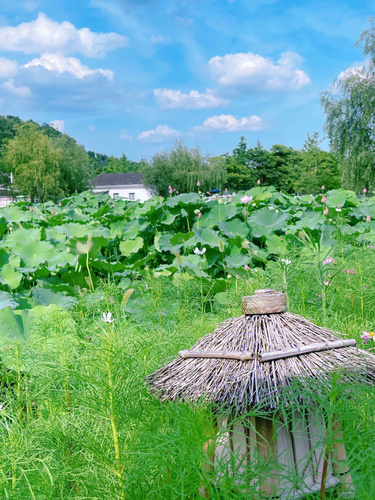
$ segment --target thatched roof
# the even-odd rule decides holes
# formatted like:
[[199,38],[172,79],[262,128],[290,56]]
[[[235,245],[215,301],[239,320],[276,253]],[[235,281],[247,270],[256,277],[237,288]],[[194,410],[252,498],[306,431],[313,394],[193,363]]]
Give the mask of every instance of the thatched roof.
[[[188,351],[181,351],[179,357],[147,377],[150,392],[163,400],[198,401],[202,399],[226,407],[233,407],[240,412],[246,412],[251,407],[258,404],[267,409],[277,408],[281,401],[285,402],[286,389],[291,386],[296,379],[303,381],[325,382],[326,388],[332,372],[340,372],[340,380],[347,382],[358,382],[358,377],[375,384],[375,356],[363,350],[358,350],[354,340],[343,340],[340,334],[329,329],[317,326],[299,315],[285,312],[263,314],[245,314],[221,324],[215,331],[203,337]],[[268,352],[271,359],[266,360]]]

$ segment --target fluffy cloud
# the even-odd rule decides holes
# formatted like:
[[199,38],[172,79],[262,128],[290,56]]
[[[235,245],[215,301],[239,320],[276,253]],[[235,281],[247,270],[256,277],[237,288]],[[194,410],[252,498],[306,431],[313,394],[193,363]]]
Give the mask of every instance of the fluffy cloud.
[[15,51],[20,51],[28,54],[35,53],[41,53],[47,50],[52,50],[66,53],[69,52],[78,52],[90,57],[100,57],[105,55],[107,51],[120,47],[125,46],[128,42],[127,38],[115,33],[95,33],[87,28],[77,29],[74,25],[67,21],[60,23],[54,21],[49,18],[43,13],[39,13],[38,17],[35,21],[22,23],[14,27],[10,26],[4,26],[0,27],[0,50]]
[[250,131],[258,131],[263,129],[264,125],[261,118],[255,115],[248,117],[243,117],[239,119],[230,114],[214,116],[207,118],[201,126],[197,126],[192,129],[197,131],[220,132],[227,132]]
[[187,94],[182,93],[180,90],[162,89],[155,89],[153,92],[156,99],[159,105],[162,109],[205,109],[228,105],[229,101],[216,96],[213,91],[209,89],[204,93],[199,93],[198,91],[192,90]]
[[62,133],[64,133],[65,129],[65,124],[64,120],[54,120],[50,122],[49,125],[50,126],[56,130]]
[[228,54],[224,56],[216,56],[211,59],[208,64],[213,77],[220,85],[230,87],[236,87],[243,91],[254,92],[274,91],[279,92],[295,91],[310,83],[310,79],[305,72],[297,67],[302,62],[302,58],[298,54],[290,52],[284,52],[276,63],[272,59],[263,57],[250,52],[246,53]]
[[17,61],[11,60],[1,57],[0,58],[0,79],[8,78],[12,77],[16,75],[18,71],[18,65]]
[[164,125],[158,125],[154,130],[145,131],[138,135],[138,140],[146,142],[162,142],[167,141],[171,139],[179,137],[181,135],[180,132],[169,127]]
[[56,72],[60,74],[66,72],[71,74],[78,79],[83,79],[86,77],[94,75],[101,75],[111,81],[113,78],[113,71],[106,69],[101,69],[91,70],[77,59],[72,57],[65,57],[61,54],[44,53],[40,58],[35,58],[23,66],[27,68],[40,66],[49,71]]
[[16,86],[14,82],[14,79],[9,79],[8,81],[4,82],[1,86],[2,89],[8,92],[13,95],[24,98],[26,97],[30,97],[31,95],[31,91],[29,87],[23,86]]

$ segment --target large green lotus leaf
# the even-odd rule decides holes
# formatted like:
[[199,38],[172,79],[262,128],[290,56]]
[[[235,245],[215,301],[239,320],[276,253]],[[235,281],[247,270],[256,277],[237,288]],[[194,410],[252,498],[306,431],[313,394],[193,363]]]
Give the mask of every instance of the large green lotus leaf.
[[212,248],[219,248],[220,237],[218,232],[213,230],[209,228],[197,229],[194,226],[193,230],[195,234],[196,240],[202,244],[204,246],[206,245]]
[[75,257],[70,251],[69,253],[69,248],[64,241],[59,241],[55,246],[54,255],[48,261],[48,267],[50,271],[59,268],[63,268],[67,266],[75,265]]
[[108,245],[108,239],[101,236],[96,236],[94,237],[90,234],[88,234],[84,237],[79,238],[75,237],[71,237],[67,243],[67,246],[72,254],[80,256],[89,253],[91,257],[99,255],[102,247]]
[[374,205],[370,205],[367,203],[363,203],[358,207],[356,207],[349,211],[348,214],[349,216],[353,216],[357,218],[362,220],[368,216],[374,217],[375,215],[375,207]]
[[195,193],[185,193],[187,194],[182,194],[169,198],[165,201],[165,205],[170,207],[174,207],[177,205],[184,205],[186,206],[191,205],[195,205],[201,201],[201,199],[199,195]]
[[224,261],[226,265],[230,268],[236,268],[234,269],[242,268],[246,265],[250,265],[250,259],[249,255],[240,253],[232,255],[226,257]]
[[123,227],[123,238],[126,239],[132,240],[139,236],[142,232],[146,230],[146,229],[149,225],[148,221],[142,220],[132,220],[127,222],[126,222]]
[[218,224],[219,230],[227,236],[227,237],[234,238],[238,235],[243,238],[248,237],[250,230],[246,223],[237,218],[235,218],[230,221],[222,221]]
[[283,213],[272,210],[268,207],[265,207],[258,210],[249,217],[248,220],[249,226],[251,227],[253,235],[256,237],[261,237],[263,236],[268,237],[276,231],[279,230],[284,230],[286,225],[286,221],[291,217],[288,213]]
[[122,254],[126,257],[128,257],[133,254],[138,252],[139,250],[143,248],[144,242],[143,238],[139,237],[136,238],[132,240],[122,241],[120,243],[120,250]]
[[283,255],[287,254],[288,248],[288,240],[285,236],[281,237],[275,234],[269,236],[266,241],[268,252],[272,254]]
[[162,200],[162,198],[156,196],[146,201],[142,204],[136,207],[134,211],[134,217],[136,218],[144,215],[148,216],[152,215],[155,211],[157,205],[161,204]]
[[47,235],[48,239],[56,239],[60,240],[62,234],[65,240],[73,237],[79,238],[87,236],[87,233],[93,233],[92,227],[86,224],[74,223],[66,223],[59,226],[55,226],[48,231],[47,230]]
[[[18,302],[14,299],[12,295],[4,291],[0,291],[0,309],[2,309],[6,307],[9,307],[14,308],[18,306]],[[1,330],[1,321],[0,323],[0,332]]]
[[356,207],[360,205],[360,203],[356,195],[353,191],[340,189],[332,190],[326,193],[326,197],[327,201],[324,203],[329,207],[337,207],[339,204],[342,208],[344,205],[349,206]]
[[182,233],[181,232],[177,233],[173,234],[173,235],[170,240],[173,246],[181,246],[187,241],[194,236],[194,233],[191,231],[192,232]]
[[27,340],[35,327],[35,323],[45,316],[47,312],[57,310],[59,306],[51,305],[47,307],[43,306],[36,306],[31,309],[17,310],[13,310],[8,306],[0,310],[0,346],[8,345],[15,341],[22,341]]
[[22,210],[22,208],[14,205],[10,205],[10,206],[2,208],[1,213],[1,215],[5,217],[8,222],[19,222],[28,221],[33,219],[33,215],[31,211]]
[[0,276],[0,282],[5,285],[9,286],[11,290],[15,289],[19,286],[21,281],[23,277],[22,273],[21,273],[11,265],[7,263],[1,267]]
[[[165,225],[171,225],[179,215],[179,213],[177,213],[165,212],[165,214],[163,218],[160,222]],[[188,215],[187,213],[186,215]],[[182,214],[182,211],[181,212]]]
[[237,216],[240,211],[239,207],[237,207],[234,203],[222,204],[215,202],[215,204],[212,208],[210,212],[210,216],[214,218],[217,223],[221,221],[227,221]]
[[14,246],[13,250],[21,259],[26,267],[30,268],[34,268],[39,267],[42,263],[46,262],[54,256],[54,246],[48,242],[44,241],[27,240],[22,243],[20,242]]
[[[199,277],[208,277],[208,274],[206,272],[206,266],[207,262],[199,255],[192,254],[194,255],[181,256],[182,267],[187,270],[192,274]],[[174,264],[178,264],[175,261]]]
[[77,299],[74,297],[66,295],[60,292],[55,293],[50,289],[43,288],[37,287],[33,287],[32,292],[35,304],[47,306],[51,304],[54,304],[63,308],[67,308],[72,307],[77,303]]
[[[36,306],[28,310],[13,310],[9,307],[0,310],[0,357],[2,362],[7,369],[12,370],[21,369],[22,372],[31,371],[35,363],[34,354],[28,354],[22,347],[32,334],[38,335],[38,331],[36,328],[37,323],[50,312],[57,310],[59,306],[51,305],[47,307],[43,306]],[[18,354],[17,344],[21,344],[21,360]]]
[[326,222],[326,218],[322,212],[312,212],[308,211],[310,212],[305,212],[301,219],[302,220],[297,221],[295,225],[290,227],[291,231],[292,230],[298,231],[305,228],[308,228],[312,230],[319,229]]
[[10,264],[14,267],[19,267],[20,265],[20,260],[19,256],[18,256],[13,253],[8,253],[4,248],[0,248],[0,267],[1,267],[6,264]]
[[155,241],[155,247],[156,247],[158,251],[166,251],[170,252],[177,251],[180,249],[176,247],[175,247],[171,244],[171,240],[172,234],[168,233],[163,233],[158,239],[157,244],[157,246]]
[[10,249],[14,249],[17,244],[23,244],[24,242],[37,241],[41,241],[41,230],[38,228],[34,228],[26,229],[21,227],[21,228],[14,231],[6,236],[5,243]]

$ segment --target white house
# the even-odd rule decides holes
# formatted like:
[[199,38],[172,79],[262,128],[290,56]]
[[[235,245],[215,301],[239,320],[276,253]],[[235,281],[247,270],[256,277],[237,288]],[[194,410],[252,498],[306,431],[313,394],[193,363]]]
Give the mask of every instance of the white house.
[[0,186],[0,207],[5,207],[9,205],[14,201],[15,201],[12,194],[10,190],[7,189]]
[[108,193],[110,197],[114,199],[121,198],[132,200],[138,200],[142,202],[149,199],[154,195],[142,184],[142,174],[137,172],[129,172],[125,173],[111,173],[101,174],[93,180],[93,186],[92,191],[94,194],[101,193]]

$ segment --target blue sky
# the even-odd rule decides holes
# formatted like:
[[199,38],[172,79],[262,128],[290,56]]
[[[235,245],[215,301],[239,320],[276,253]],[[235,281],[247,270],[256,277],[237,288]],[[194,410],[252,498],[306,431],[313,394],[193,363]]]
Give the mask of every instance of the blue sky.
[[51,123],[73,137],[88,150],[115,156],[125,153],[130,160],[151,159],[154,154],[171,148],[177,139],[192,148],[199,147],[203,154],[217,155],[232,151],[244,135],[250,148],[259,141],[268,149],[275,143],[301,149],[308,134],[323,129],[324,117],[319,101],[320,95],[341,72],[364,63],[362,50],[354,45],[359,36],[367,27],[367,18],[375,12],[375,1],[361,0],[169,0],[0,0],[0,115],[15,115],[42,123]]

